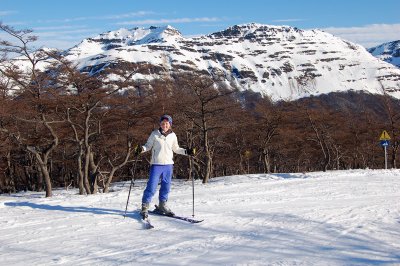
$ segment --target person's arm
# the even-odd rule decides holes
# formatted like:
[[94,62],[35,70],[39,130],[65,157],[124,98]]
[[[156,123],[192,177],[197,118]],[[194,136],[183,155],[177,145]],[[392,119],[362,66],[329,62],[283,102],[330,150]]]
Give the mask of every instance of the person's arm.
[[172,145],[172,149],[175,153],[183,155],[187,155],[186,149],[179,147],[178,141],[176,136],[175,134],[174,139]]
[[142,146],[142,152],[145,152],[151,150],[153,146],[155,138],[154,133],[155,135],[154,130],[150,135],[145,145]]

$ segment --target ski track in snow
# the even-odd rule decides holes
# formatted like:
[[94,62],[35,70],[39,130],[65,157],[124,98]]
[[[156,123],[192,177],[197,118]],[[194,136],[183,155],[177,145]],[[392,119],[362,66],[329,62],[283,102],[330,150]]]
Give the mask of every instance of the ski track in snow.
[[[138,210],[145,181],[138,181],[132,191],[127,218],[123,217],[130,182],[114,184],[112,193],[85,196],[77,195],[77,190],[55,190],[53,198],[44,198],[42,193],[20,193],[9,195],[0,195],[0,265],[304,265],[400,265],[400,170],[349,170],[308,173],[247,175],[216,178],[204,185],[198,180],[195,185],[195,219],[205,219],[201,224],[192,224],[166,217],[150,216],[154,229],[146,230],[140,219]],[[192,217],[192,191],[191,182],[174,180],[169,203],[177,214]]]

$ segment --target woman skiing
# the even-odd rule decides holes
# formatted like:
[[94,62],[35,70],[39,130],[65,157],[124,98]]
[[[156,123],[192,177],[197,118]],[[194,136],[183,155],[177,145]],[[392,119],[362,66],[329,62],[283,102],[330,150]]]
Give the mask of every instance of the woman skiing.
[[171,182],[173,171],[173,153],[184,155],[194,155],[195,149],[190,148],[186,149],[179,147],[176,134],[172,130],[172,118],[168,115],[164,115],[160,117],[160,125],[159,129],[153,131],[150,135],[145,145],[136,147],[136,154],[138,154],[152,150],[150,173],[148,182],[143,193],[142,202],[141,215],[143,219],[147,219],[150,203],[156,191],[159,181],[161,181],[161,184],[159,192],[159,205],[156,206],[157,210],[165,215],[173,216],[174,214],[166,204],[170,190]]

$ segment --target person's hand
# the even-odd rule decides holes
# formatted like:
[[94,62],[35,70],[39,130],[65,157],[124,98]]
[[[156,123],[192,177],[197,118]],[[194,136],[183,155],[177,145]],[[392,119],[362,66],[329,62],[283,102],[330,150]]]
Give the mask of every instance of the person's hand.
[[194,148],[188,148],[186,151],[187,155],[192,156],[194,156],[196,153],[196,149]]
[[143,150],[142,146],[138,145],[136,145],[134,149],[134,155],[136,156],[140,155]]

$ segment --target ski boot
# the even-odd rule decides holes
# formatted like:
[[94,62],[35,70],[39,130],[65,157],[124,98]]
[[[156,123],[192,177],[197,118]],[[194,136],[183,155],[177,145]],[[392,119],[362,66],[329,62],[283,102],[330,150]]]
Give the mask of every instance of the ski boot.
[[166,204],[166,201],[160,201],[158,207],[156,204],[156,209],[155,211],[167,216],[173,216],[175,215],[171,210]]
[[142,203],[142,208],[140,212],[141,215],[143,220],[147,219],[148,215],[149,205],[149,203]]

